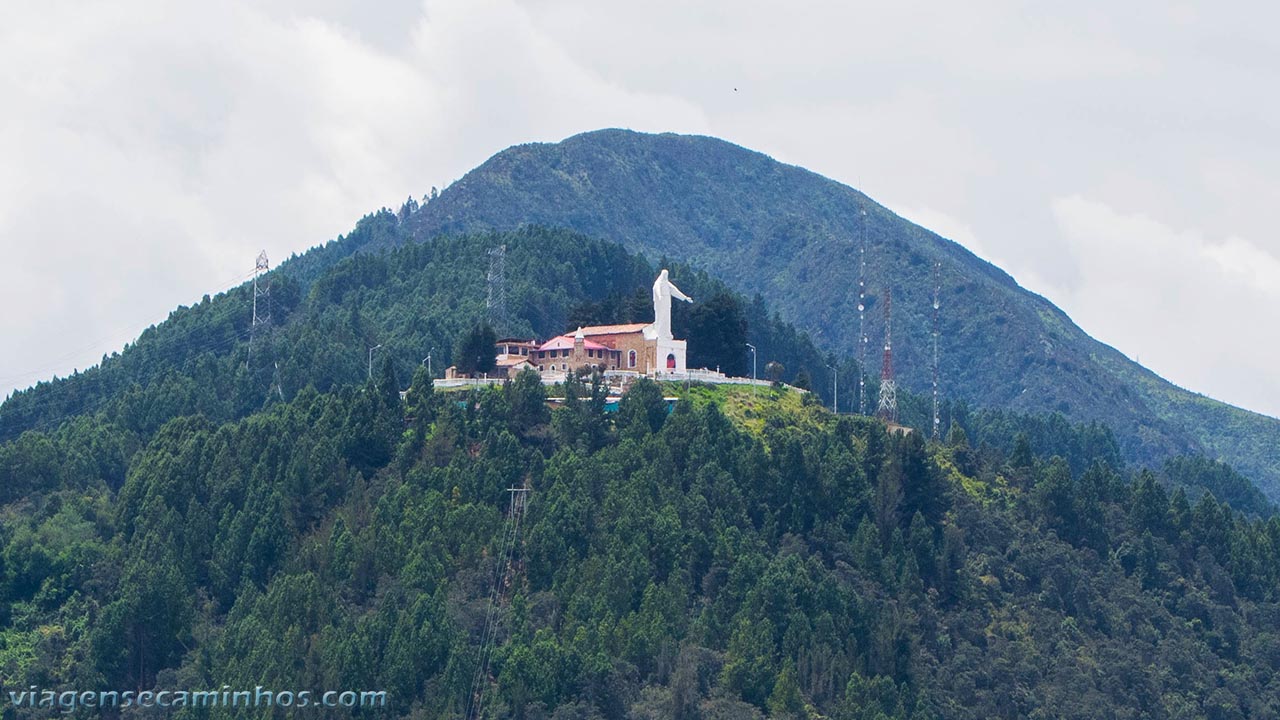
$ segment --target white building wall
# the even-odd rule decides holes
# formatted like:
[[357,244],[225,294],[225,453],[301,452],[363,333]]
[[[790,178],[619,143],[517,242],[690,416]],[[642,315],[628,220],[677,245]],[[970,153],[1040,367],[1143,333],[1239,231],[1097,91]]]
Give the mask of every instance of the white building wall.
[[[686,360],[687,344],[685,340],[670,340],[656,339],[656,347],[657,373],[684,373],[687,368]],[[669,368],[667,359],[669,355],[673,355],[675,359],[675,368]]]

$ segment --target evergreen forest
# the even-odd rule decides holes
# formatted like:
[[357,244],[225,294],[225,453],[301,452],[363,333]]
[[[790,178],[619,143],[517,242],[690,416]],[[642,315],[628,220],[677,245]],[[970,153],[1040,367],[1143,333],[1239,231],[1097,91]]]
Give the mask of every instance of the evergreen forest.
[[[1233,468],[1195,453],[1137,465],[1105,423],[946,402],[941,437],[929,437],[931,399],[903,392],[902,432],[866,416],[829,411],[837,379],[845,408],[861,377],[855,359],[828,355],[757,296],[747,297],[696,269],[563,230],[532,228],[442,237],[378,252],[344,253],[333,243],[271,271],[271,324],[250,332],[249,285],[184,307],[94,368],[17,393],[0,406],[0,685],[9,688],[146,689],[286,688],[386,691],[387,705],[369,716],[408,718],[628,719],[1275,718],[1280,716],[1280,523],[1270,501]],[[545,338],[591,322],[645,321],[648,288],[658,266],[698,302],[677,306],[676,326],[702,364],[749,373],[748,341],[782,374],[772,388],[635,381],[616,404],[599,376],[582,376],[548,389],[533,372],[492,387],[446,390],[433,384],[463,338],[486,325],[486,250],[506,245],[509,316],[495,334]],[[364,219],[354,234],[395,234],[405,218],[387,210]],[[243,717],[244,710],[181,708],[174,717]]]

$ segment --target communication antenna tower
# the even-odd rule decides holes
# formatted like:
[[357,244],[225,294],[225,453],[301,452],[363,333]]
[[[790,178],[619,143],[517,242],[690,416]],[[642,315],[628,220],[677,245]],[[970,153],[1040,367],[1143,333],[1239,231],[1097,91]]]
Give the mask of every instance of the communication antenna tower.
[[864,208],[860,213],[861,221],[861,239],[859,255],[860,266],[859,275],[859,292],[857,309],[859,314],[859,333],[857,353],[859,372],[859,378],[858,398],[860,415],[866,415],[865,400],[865,377],[867,337],[865,328],[866,288],[866,212]]
[[260,326],[268,326],[270,322],[270,278],[263,276],[269,271],[269,262],[265,249],[257,255],[253,279],[252,316],[249,343],[249,350],[246,359],[246,370],[249,366],[249,357],[252,353],[254,340]]
[[877,414],[882,420],[892,423],[896,423],[898,418],[898,411],[892,353],[892,292],[890,288],[885,291],[884,313],[885,335],[885,340],[878,409]]
[[489,268],[487,276],[488,293],[486,305],[490,322],[496,332],[500,335],[506,331],[507,320],[506,307],[505,262],[505,245],[501,245],[488,251],[489,261]]
[[940,300],[941,278],[941,262],[935,261],[934,268],[933,321],[932,331],[933,351],[932,371],[933,379],[933,411],[932,436],[935,441],[939,438],[940,430],[939,397],[939,372]]

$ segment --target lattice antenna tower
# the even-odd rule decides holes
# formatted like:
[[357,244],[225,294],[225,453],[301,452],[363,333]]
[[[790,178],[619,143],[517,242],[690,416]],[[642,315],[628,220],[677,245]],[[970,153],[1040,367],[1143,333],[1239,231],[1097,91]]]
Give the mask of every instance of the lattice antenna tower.
[[877,416],[887,422],[896,423],[898,418],[898,411],[892,351],[892,291],[889,287],[885,292],[884,312],[885,340]]
[[934,262],[934,281],[932,331],[933,353],[932,364],[933,386],[933,409],[932,436],[935,441],[939,438],[940,430],[939,387],[940,368],[939,361],[940,315],[941,264],[938,260]]
[[865,415],[866,353],[868,341],[865,326],[866,292],[866,212],[864,208],[860,213],[861,219],[861,240],[859,254],[859,294],[857,307],[859,315],[859,332],[857,352],[857,356],[859,371],[859,387],[858,391],[859,415]]
[[489,262],[489,268],[487,276],[487,288],[488,292],[486,306],[490,322],[496,332],[500,335],[506,331],[507,321],[505,270],[505,244],[488,250]]
[[271,318],[270,309],[270,278],[265,276],[269,269],[269,262],[265,249],[257,255],[253,279],[252,316],[249,343],[249,349],[246,361],[246,368],[249,368],[249,358],[252,354],[254,341],[260,327],[269,326]]

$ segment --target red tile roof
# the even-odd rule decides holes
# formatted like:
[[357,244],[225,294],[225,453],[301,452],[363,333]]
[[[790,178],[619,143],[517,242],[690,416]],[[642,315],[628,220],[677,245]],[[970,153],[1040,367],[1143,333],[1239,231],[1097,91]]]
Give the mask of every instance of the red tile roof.
[[[574,336],[567,334],[551,339],[537,349],[541,351],[547,350],[573,348],[574,346]],[[607,350],[612,349],[590,340],[584,340],[584,348],[594,350]],[[584,335],[586,329],[584,328]]]
[[630,324],[622,324],[593,326],[589,326],[581,328],[581,332],[586,336],[597,335],[624,334],[640,332],[651,323],[632,323]]

